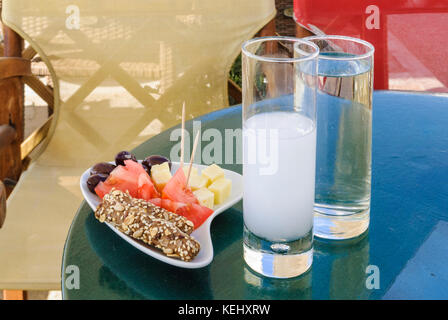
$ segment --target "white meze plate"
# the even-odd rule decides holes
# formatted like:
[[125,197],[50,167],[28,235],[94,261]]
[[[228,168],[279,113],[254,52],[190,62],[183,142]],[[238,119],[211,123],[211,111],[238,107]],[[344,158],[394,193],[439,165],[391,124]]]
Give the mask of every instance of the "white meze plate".
[[[214,212],[202,225],[191,234],[200,244],[201,248],[199,253],[192,261],[188,262],[166,256],[157,249],[145,244],[130,237],[121,232],[108,223],[104,223],[107,225],[124,240],[142,252],[168,264],[184,268],[199,268],[207,266],[213,259],[214,254],[210,231],[211,223],[215,217],[241,200],[243,193],[243,185],[242,176],[235,172],[229,170],[223,169],[225,173],[225,177],[232,181],[232,190],[229,199],[224,203],[213,208]],[[90,192],[86,183],[90,175],[90,168],[81,175],[80,184],[83,196],[94,212],[101,201],[98,196]],[[180,165],[178,162],[172,162],[172,174],[174,174]],[[207,167],[206,165],[193,164],[193,166],[201,170]]]

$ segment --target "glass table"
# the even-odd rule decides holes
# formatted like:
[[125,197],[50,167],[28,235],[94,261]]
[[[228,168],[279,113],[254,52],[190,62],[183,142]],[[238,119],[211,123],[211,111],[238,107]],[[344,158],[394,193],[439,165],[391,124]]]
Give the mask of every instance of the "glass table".
[[[83,201],[73,222],[66,241],[62,265],[61,284],[64,299],[448,299],[448,251],[446,247],[448,235],[448,96],[444,95],[381,91],[375,91],[373,105],[373,165],[371,222],[369,231],[357,239],[340,242],[315,241],[313,266],[309,272],[298,278],[283,280],[265,278],[254,273],[245,265],[242,255],[242,207],[240,203],[218,216],[212,224],[211,230],[215,253],[214,261],[205,268],[187,270],[167,265],[144,254],[125,242],[106,226],[96,221],[89,206]],[[201,129],[215,128],[220,130],[241,128],[241,106],[236,106],[205,115],[194,121],[201,121]],[[154,153],[169,156],[171,147],[178,142],[169,140],[172,128],[149,140],[134,150],[138,159]],[[78,267],[80,278],[79,290],[67,285],[74,266]],[[371,287],[369,278],[375,271],[379,277],[379,288]],[[241,172],[241,164],[222,164],[225,168]],[[193,129],[193,121],[188,121],[185,128],[191,133]]]

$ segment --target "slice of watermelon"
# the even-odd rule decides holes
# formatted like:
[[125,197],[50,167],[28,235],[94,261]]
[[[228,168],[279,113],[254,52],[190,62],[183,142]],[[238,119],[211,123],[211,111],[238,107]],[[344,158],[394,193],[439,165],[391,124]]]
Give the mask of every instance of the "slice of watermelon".
[[154,198],[149,200],[149,201],[155,205],[160,207],[171,212],[176,213],[180,208],[188,206],[186,204],[178,202],[175,202],[168,199]]
[[165,209],[172,212],[179,214],[180,210],[185,207],[188,206],[184,203],[172,201],[168,199],[162,199],[162,201],[161,206]]
[[105,195],[109,193],[113,187],[104,183],[105,182],[100,181],[98,185],[95,188],[95,193],[102,199]]
[[184,217],[193,222],[194,226],[194,229],[196,229],[202,225],[208,218],[213,212],[213,210],[203,206],[196,204],[192,204],[188,205],[184,203],[172,201],[168,199],[154,198],[148,201],[171,212],[173,212]]
[[161,196],[160,195],[154,186],[149,176],[146,172],[139,174],[138,181],[138,195],[137,197],[145,200],[149,200],[153,198],[158,198]]
[[145,174],[149,176],[141,164],[132,160],[126,160],[124,161],[126,170],[127,170],[131,173],[134,173],[137,177],[141,175],[139,174]]
[[156,197],[160,197],[149,176],[142,165],[131,160],[125,160],[125,166],[119,165],[112,171],[107,179],[100,185],[99,183],[95,190],[96,194],[101,198],[113,188],[124,192],[128,191],[131,196],[135,198],[141,198],[147,200]]
[[180,207],[176,213],[183,216],[192,222],[193,222],[195,230],[201,226],[208,218],[213,212],[213,210],[198,204],[190,204],[190,205],[182,207]]
[[162,199],[160,198],[155,198],[151,199],[148,201],[155,205],[159,207],[162,207]]
[[[113,188],[120,190],[124,192],[128,191],[132,197],[138,197],[138,185],[137,176],[133,173],[129,172],[124,166],[117,166],[110,174],[106,181],[104,181],[102,188],[109,188],[109,190]],[[101,198],[104,196],[97,193]]]
[[171,200],[177,202],[188,204],[199,204],[198,200],[189,188],[186,188],[186,177],[181,167],[168,182],[165,186],[162,193],[162,198]]

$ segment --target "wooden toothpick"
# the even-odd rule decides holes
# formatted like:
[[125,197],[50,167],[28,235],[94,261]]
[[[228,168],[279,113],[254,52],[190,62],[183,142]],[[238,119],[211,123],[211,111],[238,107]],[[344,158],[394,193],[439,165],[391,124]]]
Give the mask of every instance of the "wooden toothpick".
[[194,161],[194,157],[196,152],[196,149],[198,144],[199,134],[200,132],[198,131],[196,135],[193,148],[189,165],[187,177],[186,184],[187,189],[189,185],[189,180],[192,167],[193,161]]
[[182,114],[181,137],[181,149],[180,164],[180,168],[184,169],[183,168],[184,164],[184,140],[185,122],[185,101],[183,104],[182,110]]

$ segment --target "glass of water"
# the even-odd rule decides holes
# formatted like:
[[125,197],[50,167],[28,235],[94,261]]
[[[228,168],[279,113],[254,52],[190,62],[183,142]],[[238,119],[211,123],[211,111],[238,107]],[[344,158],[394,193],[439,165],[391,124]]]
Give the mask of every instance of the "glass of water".
[[314,235],[321,238],[339,240],[357,237],[368,229],[370,217],[371,177],[373,65],[374,47],[368,42],[354,38],[339,36],[316,36],[304,38],[316,44],[320,48],[318,69],[317,112],[317,148]]
[[316,96],[318,48],[315,44],[295,38],[281,37],[267,37],[253,39],[245,43],[242,48],[243,100],[243,173],[244,189],[243,198],[244,220],[244,259],[249,267],[260,274],[271,277],[286,278],[298,276],[308,270],[312,264],[313,216],[315,181],[316,131]]

